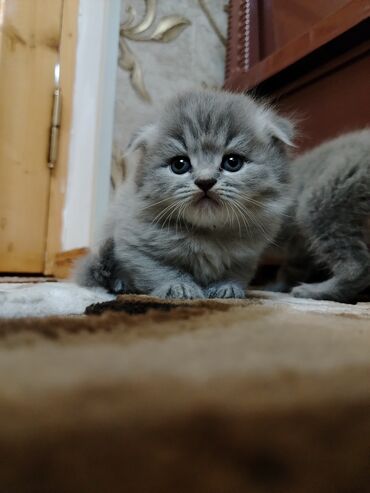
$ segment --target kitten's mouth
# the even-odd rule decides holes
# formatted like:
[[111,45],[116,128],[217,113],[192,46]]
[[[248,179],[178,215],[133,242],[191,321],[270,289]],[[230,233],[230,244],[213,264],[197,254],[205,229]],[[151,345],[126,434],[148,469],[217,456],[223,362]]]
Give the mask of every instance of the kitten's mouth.
[[209,193],[205,193],[200,196],[201,197],[198,196],[195,201],[195,204],[199,206],[217,206],[220,204],[219,203],[218,199],[214,195]]

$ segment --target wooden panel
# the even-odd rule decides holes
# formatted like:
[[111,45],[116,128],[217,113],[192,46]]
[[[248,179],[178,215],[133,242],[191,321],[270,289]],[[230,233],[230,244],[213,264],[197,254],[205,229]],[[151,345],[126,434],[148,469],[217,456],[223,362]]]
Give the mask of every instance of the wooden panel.
[[322,0],[318,1],[306,0],[263,0],[259,2],[260,15],[259,29],[260,31],[260,41],[261,59],[282,48],[285,44],[307,32],[316,24],[351,2],[348,0]]
[[[285,44],[284,46],[251,67],[248,71],[241,70],[237,60],[230,58],[228,61],[229,70],[225,85],[226,88],[234,90],[248,90],[254,88],[263,81],[271,77],[290,66],[341,35],[342,34],[369,18],[370,12],[370,2],[367,0],[352,0],[343,7],[315,24],[312,28],[298,37]],[[231,47],[228,53],[231,57],[235,54]],[[231,24],[236,25],[236,21],[232,19]],[[241,10],[238,15],[241,15]]]
[[44,268],[44,256],[46,236],[49,190],[49,172],[47,166],[47,159],[55,64],[57,60],[59,43],[62,0],[5,0],[0,3],[2,22],[0,36],[0,230],[0,271],[13,272],[42,272]]
[[364,56],[355,59],[340,68],[329,73],[279,98],[279,107],[283,112],[295,114],[300,120],[299,129],[300,136],[298,152],[301,152],[339,134],[370,125],[370,94],[368,80],[370,72],[370,60],[369,53],[365,53]]
[[61,279],[66,279],[71,276],[73,267],[76,261],[86,255],[90,251],[86,248],[80,248],[72,250],[58,253],[55,256],[55,263],[53,269],[53,273],[56,278]]

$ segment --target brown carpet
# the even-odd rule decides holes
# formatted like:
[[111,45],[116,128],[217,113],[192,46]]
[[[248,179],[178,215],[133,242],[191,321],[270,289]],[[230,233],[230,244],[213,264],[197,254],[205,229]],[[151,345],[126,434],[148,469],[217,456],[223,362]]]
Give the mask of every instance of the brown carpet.
[[145,297],[121,297],[117,302],[91,307],[88,312],[101,314],[84,317],[0,321],[0,493],[97,493],[114,492],[163,493],[176,492],[245,493],[365,493],[370,491],[370,316],[365,305],[350,310],[339,304],[311,306],[306,312],[287,303],[256,298],[237,303],[214,302],[168,303]]

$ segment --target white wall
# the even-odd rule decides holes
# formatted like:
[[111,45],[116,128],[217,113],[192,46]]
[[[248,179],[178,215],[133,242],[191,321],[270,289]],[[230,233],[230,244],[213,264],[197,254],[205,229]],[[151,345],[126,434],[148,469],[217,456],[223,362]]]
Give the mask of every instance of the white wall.
[[[116,148],[123,151],[133,130],[153,115],[167,97],[181,89],[205,84],[209,86],[222,86],[223,78],[225,49],[200,8],[198,0],[184,0],[180,2],[171,0],[158,1],[154,27],[158,25],[160,19],[169,15],[182,15],[192,22],[179,37],[169,43],[127,41],[135,57],[142,67],[146,85],[152,96],[152,103],[148,104],[140,99],[132,88],[128,73],[117,67],[120,18],[126,20],[125,7],[129,4],[136,8],[138,21],[142,18],[145,8],[145,0],[80,0],[79,11],[77,56],[72,129],[69,160],[69,169],[62,236],[62,247],[63,251],[75,248],[90,246],[96,237],[108,206],[110,187],[111,157],[113,129]],[[226,15],[223,9],[226,0],[207,0],[208,7],[221,30],[226,34]],[[115,105],[115,124],[113,128]]]
[[80,0],[79,9],[77,54],[75,80],[71,139],[70,144],[68,176],[65,207],[63,218],[62,251],[91,245],[100,226],[108,205],[110,185],[110,175],[116,76],[119,34],[120,10],[120,0]]

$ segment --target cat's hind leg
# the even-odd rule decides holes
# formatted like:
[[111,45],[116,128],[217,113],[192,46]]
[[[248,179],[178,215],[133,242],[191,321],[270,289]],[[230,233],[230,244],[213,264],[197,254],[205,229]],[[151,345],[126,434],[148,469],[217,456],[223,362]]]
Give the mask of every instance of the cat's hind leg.
[[118,274],[117,261],[114,254],[114,244],[113,239],[108,239],[101,247],[97,253],[90,253],[76,264],[73,277],[76,282],[80,285],[88,287],[101,287],[114,294],[124,293],[125,289],[124,283]]
[[365,244],[363,244],[363,248],[354,248],[348,245],[348,251],[344,252],[342,258],[338,258],[339,256],[337,251],[333,261],[331,278],[323,282],[308,284],[304,283],[292,289],[292,295],[296,297],[329,300],[344,302],[351,302],[355,300],[356,296],[370,285],[370,257]]
[[311,214],[305,216],[305,225],[310,243],[310,250],[318,264],[324,266],[331,274],[330,278],[320,283],[302,284],[293,288],[292,293],[295,297],[331,300],[343,302],[353,302],[358,294],[370,285],[370,255],[365,239],[364,218],[355,211],[354,214],[348,207],[344,212],[339,203],[335,209],[326,207],[322,204],[321,211],[311,209]]

